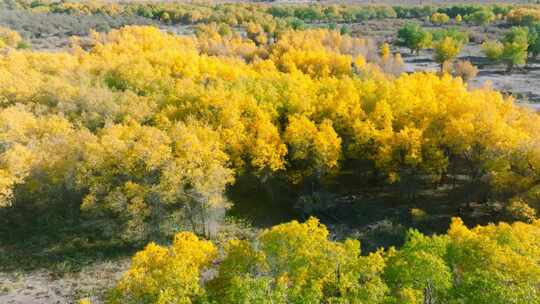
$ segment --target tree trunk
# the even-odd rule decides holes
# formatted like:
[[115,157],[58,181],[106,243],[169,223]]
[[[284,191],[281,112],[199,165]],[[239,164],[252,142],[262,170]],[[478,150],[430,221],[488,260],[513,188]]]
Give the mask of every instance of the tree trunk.
[[435,299],[433,293],[433,287],[431,283],[429,281],[424,289],[424,299],[423,304],[435,304]]

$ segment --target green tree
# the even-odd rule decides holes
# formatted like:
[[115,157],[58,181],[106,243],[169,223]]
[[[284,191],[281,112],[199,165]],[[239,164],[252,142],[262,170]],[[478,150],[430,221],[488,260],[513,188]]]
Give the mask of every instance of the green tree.
[[465,31],[460,31],[458,28],[454,27],[450,27],[452,28],[443,29],[439,29],[432,32],[432,39],[434,43],[442,41],[444,38],[448,37],[452,38],[462,44],[465,44],[469,42],[469,33]]
[[540,54],[540,23],[536,22],[529,27],[528,38],[528,52],[530,57],[534,59]]
[[432,38],[431,33],[422,29],[419,25],[411,23],[405,24],[405,26],[398,30],[398,45],[406,47],[410,49],[411,53],[417,52],[415,53],[418,55],[421,49],[428,47],[431,43]]
[[262,232],[257,239],[256,245],[246,241],[232,240],[225,248],[226,257],[219,266],[218,276],[208,284],[210,297],[220,303],[279,303],[381,303],[388,289],[379,276],[384,266],[384,261],[380,251],[367,256],[361,256],[359,242],[355,240],[347,240],[343,242],[334,242],[329,240],[329,230],[314,217],[303,223],[295,221],[275,226]]
[[484,43],[482,48],[484,53],[490,61],[506,63],[508,73],[517,65],[527,64],[528,53],[529,51],[536,54],[537,50],[535,45],[531,45],[530,43],[536,43],[536,32],[529,36],[529,29],[522,27],[512,27],[510,31],[506,32],[501,42],[497,41],[489,41]]
[[523,44],[517,43],[505,43],[504,46],[503,51],[501,56],[501,60],[507,65],[507,72],[511,72],[516,65],[521,65],[526,64],[527,60],[527,46]]
[[477,25],[484,25],[488,24],[494,20],[495,20],[495,16],[491,10],[486,8],[485,8],[478,10],[464,17],[467,22],[471,22]]
[[519,65],[526,64],[527,60],[528,51],[529,45],[528,29],[524,27],[513,27],[509,32],[505,33],[503,40],[503,50],[501,56],[501,61],[505,63],[509,72],[513,69],[514,66]]
[[448,299],[452,284],[452,270],[446,262],[444,258],[446,253],[449,241],[446,236],[427,237],[415,230],[412,230],[407,233],[405,245],[399,251],[391,250],[388,257],[387,264],[384,273],[384,278],[391,290],[394,301],[390,303],[445,303]]
[[458,218],[453,218],[448,232],[443,235],[427,236],[415,230],[410,230],[401,249],[391,248],[384,252],[380,250],[363,256],[357,240],[330,241],[328,229],[313,217],[303,223],[295,221],[278,225],[263,231],[253,240],[231,240],[225,244],[220,264],[211,271],[215,274],[211,280],[201,280],[203,270],[210,270],[219,250],[209,241],[201,240],[191,233],[178,233],[171,247],[162,247],[152,243],[135,255],[130,268],[109,295],[108,303],[181,303],[230,303],[234,304],[253,303],[273,304],[300,303],[360,303],[371,304],[476,303],[480,304],[539,303],[538,287],[540,283],[540,222],[535,220],[530,223],[491,224],[470,229]]

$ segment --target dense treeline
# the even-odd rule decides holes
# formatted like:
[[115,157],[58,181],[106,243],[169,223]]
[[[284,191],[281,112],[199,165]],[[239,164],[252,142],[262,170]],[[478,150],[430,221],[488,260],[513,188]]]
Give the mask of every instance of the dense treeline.
[[[8,49],[0,58],[0,148],[0,202],[9,216],[3,217],[4,227],[19,226],[25,213],[33,222],[82,221],[109,237],[119,237],[126,241],[147,240],[183,227],[201,234],[211,234],[213,219],[230,205],[223,192],[241,175],[253,175],[272,192],[272,180],[282,180],[299,193],[309,193],[328,184],[343,171],[361,172],[375,183],[403,183],[412,199],[419,183],[435,186],[451,176],[465,175],[473,182],[490,186],[489,199],[507,201],[522,207],[538,204],[538,179],[540,168],[538,149],[539,119],[537,115],[514,105],[512,100],[489,88],[470,90],[461,79],[426,73],[418,73],[396,77],[382,71],[401,59],[385,52],[380,56],[369,47],[369,41],[323,30],[284,32],[273,45],[260,44],[233,34],[223,36],[210,27],[196,38],[170,35],[149,27],[128,27],[105,35],[94,34],[94,47],[87,51],[79,47],[76,38],[70,53],[53,53]],[[50,216],[35,217],[36,210]]]
[[523,26],[515,26],[511,28],[498,40],[486,41],[483,45],[483,51],[489,60],[495,63],[503,63],[507,66],[507,70],[510,71],[515,67],[521,65],[526,65],[528,62],[536,59],[540,53],[540,18],[539,20],[528,22]]
[[175,24],[194,24],[214,22],[223,22],[232,26],[244,24],[248,22],[293,24],[304,23],[320,23],[324,22],[339,23],[350,23],[376,19],[398,18],[403,19],[413,18],[422,19],[428,19],[436,14],[450,18],[454,18],[458,16],[468,22],[479,24],[485,24],[508,16],[510,22],[520,21],[522,15],[531,16],[536,9],[523,6],[501,5],[496,4],[492,5],[449,5],[445,6],[429,5],[420,6],[408,5],[399,6],[379,5],[329,4],[301,5],[274,5],[270,3],[264,4],[222,4],[218,5],[177,3],[112,3],[96,1],[77,2],[73,1],[52,1],[2,0],[0,7],[12,9],[24,9],[39,13],[94,14],[100,14],[114,16],[139,16]]
[[[447,234],[428,237],[413,229],[407,233],[407,240],[402,248],[361,255],[358,240],[348,240],[341,242],[329,241],[329,231],[314,218],[302,224],[295,221],[277,226],[262,232],[253,240],[230,240],[221,254],[211,242],[199,239],[191,233],[179,233],[169,248],[152,243],[134,256],[131,267],[109,295],[108,303],[389,303],[535,303],[539,301],[538,286],[540,282],[539,251],[540,223],[526,224],[522,223],[481,226],[469,230],[458,217],[453,220]],[[212,264],[219,259],[218,267]],[[203,273],[213,273],[203,277]]]

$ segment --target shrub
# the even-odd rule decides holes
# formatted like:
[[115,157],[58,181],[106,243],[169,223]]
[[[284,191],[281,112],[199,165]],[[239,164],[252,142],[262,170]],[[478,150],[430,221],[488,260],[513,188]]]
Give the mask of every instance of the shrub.
[[446,61],[441,64],[441,69],[439,74],[441,75],[446,74],[451,74],[452,72],[453,67],[453,63],[449,61]]
[[509,72],[517,65],[522,65],[526,63],[527,59],[527,45],[517,43],[513,42],[514,43],[505,43],[501,57],[501,60],[507,65],[507,69]]
[[396,53],[393,57],[388,43],[384,43],[380,49],[380,62],[379,64],[383,71],[388,74],[396,75],[396,76],[402,73],[404,64],[400,53]]
[[459,60],[455,65],[454,70],[454,75],[457,77],[461,77],[465,83],[466,82],[467,82],[475,77],[478,73],[478,68],[475,66],[469,61]]
[[448,23],[450,20],[449,16],[443,13],[435,13],[431,16],[430,21],[434,24],[440,25]]
[[0,47],[5,46],[14,48],[18,46],[22,41],[22,40],[21,36],[17,32],[4,27],[0,27]]
[[501,60],[502,55],[504,46],[503,45],[500,41],[487,41],[482,44],[482,50],[483,52],[489,60],[493,62],[497,62]]
[[417,222],[424,221],[427,217],[428,216],[426,212],[424,210],[417,208],[411,208],[410,210],[410,214],[413,220],[413,221]]
[[471,14],[466,16],[466,21],[471,22],[477,25],[485,25],[495,20],[495,16],[492,11],[485,8],[477,11]]
[[524,200],[518,198],[511,201],[509,205],[506,208],[507,213],[516,220],[531,223],[536,219],[536,210],[528,205]]
[[350,35],[351,33],[350,27],[346,25],[342,25],[340,28],[340,34],[343,35]]

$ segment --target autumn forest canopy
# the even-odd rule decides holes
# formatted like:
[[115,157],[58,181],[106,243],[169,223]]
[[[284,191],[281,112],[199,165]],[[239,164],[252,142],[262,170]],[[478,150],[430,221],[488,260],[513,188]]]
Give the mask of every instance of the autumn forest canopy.
[[[5,7],[48,12],[64,8],[68,14],[148,15],[168,24],[196,24],[194,34],[174,34],[154,26],[126,26],[106,32],[93,31],[88,37],[72,37],[68,48],[54,51],[32,49],[16,31],[0,27],[0,231],[6,244],[37,233],[63,234],[67,229],[91,243],[113,242],[119,246],[139,249],[122,278],[106,292],[106,303],[536,303],[540,303],[540,222],[535,219],[540,204],[540,116],[489,85],[471,87],[464,76],[449,71],[404,73],[402,55],[386,43],[379,45],[371,39],[348,33],[344,28],[307,28],[299,23],[327,19],[339,22],[360,18],[360,7],[351,18],[346,7],[313,18],[290,7],[257,8],[248,5],[200,6],[187,20],[189,9],[178,6],[176,15],[160,6],[95,6],[74,3],[8,2]],[[416,222],[430,216],[424,209],[408,207],[421,196],[446,187],[454,189],[475,189],[474,204],[498,206],[497,213],[474,228],[466,226],[459,217],[468,218],[470,209],[453,206],[458,211],[442,219],[446,233],[429,235],[412,228],[403,232],[400,246],[361,252],[360,242],[351,235],[337,235],[313,216],[333,218],[324,211],[329,200],[339,210],[338,192],[368,197],[374,190],[396,194]],[[249,201],[250,208],[267,210],[285,195],[298,220],[256,230],[231,225],[228,215],[237,205],[236,196],[247,191],[267,198]],[[454,59],[447,54],[465,41],[465,37],[452,30],[432,34],[441,65]],[[445,12],[453,18],[482,13],[464,8]],[[403,38],[420,30],[410,25],[401,30]],[[447,20],[434,10],[427,13],[436,22]],[[492,15],[514,12],[491,7]],[[391,8],[377,8],[372,19]],[[518,40],[504,40],[509,48]],[[434,194],[429,204],[439,204]]]

